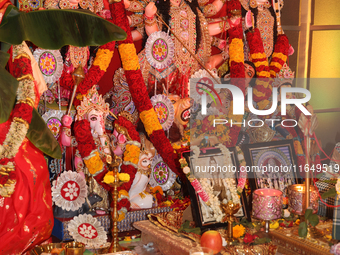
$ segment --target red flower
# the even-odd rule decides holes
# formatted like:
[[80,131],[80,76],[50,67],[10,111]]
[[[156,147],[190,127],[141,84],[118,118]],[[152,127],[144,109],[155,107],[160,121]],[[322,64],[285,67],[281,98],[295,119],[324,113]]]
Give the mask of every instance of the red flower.
[[1,176],[0,179],[0,184],[3,185],[7,182],[8,178],[8,176]]
[[157,202],[160,203],[162,202],[162,196],[158,191],[156,194]]
[[15,171],[14,173],[13,171],[9,173],[9,179],[13,179],[12,180],[16,179],[16,176]]
[[130,201],[126,198],[123,199],[118,202],[121,204],[122,208],[123,207],[129,208],[130,206]]
[[32,74],[33,70],[32,72],[31,62],[30,59],[29,59],[25,57],[21,57],[19,58],[14,60],[13,65],[14,69],[13,76],[16,78],[18,78],[28,74]]
[[24,120],[29,124],[31,123],[33,107],[25,103],[18,103],[20,104],[16,104],[13,111],[13,118],[16,117],[22,118]]
[[245,244],[246,242],[246,244],[250,244],[259,236],[255,235],[252,235],[248,233],[246,233],[243,240]]

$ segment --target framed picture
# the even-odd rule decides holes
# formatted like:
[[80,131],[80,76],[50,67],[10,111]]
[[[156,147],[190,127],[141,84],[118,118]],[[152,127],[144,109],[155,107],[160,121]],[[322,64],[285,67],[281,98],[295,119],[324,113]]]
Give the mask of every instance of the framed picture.
[[248,170],[248,177],[250,180],[252,190],[263,188],[269,188],[281,190],[283,192],[284,204],[284,208],[286,207],[288,200],[287,190],[289,185],[295,184],[299,183],[299,178],[298,169],[296,165],[296,156],[293,144],[293,140],[285,140],[283,141],[277,141],[244,145],[242,148],[245,156]]
[[[219,148],[211,148],[207,150],[201,150],[199,157],[194,157],[192,153],[188,152],[183,154],[190,168],[191,174],[195,176],[198,181],[204,186],[204,182],[209,184],[214,195],[220,204],[228,202],[233,196],[226,183],[226,179],[230,183],[234,183],[235,191],[236,193],[237,183],[237,174],[239,166],[236,154],[235,148],[228,148],[230,152],[230,158],[225,155]],[[193,217],[198,226],[202,228],[212,228],[225,227],[228,223],[221,223],[221,221],[215,217],[216,213],[209,204],[204,202],[189,182],[188,187],[191,201]],[[250,220],[249,210],[246,201],[245,193],[244,192],[239,200],[241,207],[240,209],[234,216],[239,218],[246,217]],[[231,162],[227,167],[225,164],[225,158],[229,158]],[[214,172],[211,167],[216,167]],[[209,196],[209,200],[211,203],[211,199]],[[210,171],[207,170],[210,166]]]

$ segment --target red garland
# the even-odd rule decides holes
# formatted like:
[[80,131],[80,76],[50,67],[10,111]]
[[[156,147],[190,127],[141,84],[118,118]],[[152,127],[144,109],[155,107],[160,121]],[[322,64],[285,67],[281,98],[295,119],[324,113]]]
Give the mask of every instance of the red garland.
[[[259,53],[264,53],[263,43],[261,37],[260,32],[258,28],[255,28],[255,30],[247,33],[246,35],[246,39],[247,39],[249,45],[251,45],[250,50],[250,54]],[[264,60],[268,59],[265,56]],[[262,59],[261,60],[262,62]]]
[[125,72],[127,82],[129,85],[129,89],[135,105],[139,112],[140,113],[144,111],[150,110],[153,106],[148,96],[147,87],[143,84],[144,86],[141,85],[141,79],[143,79],[142,75],[140,70],[129,70]]
[[[139,114],[144,111],[149,110],[153,107],[150,100],[148,96],[147,89],[145,85],[144,80],[142,76],[141,70],[126,70],[125,73],[127,81],[129,85],[131,95],[134,103],[139,113]],[[150,139],[153,144],[158,152],[170,168],[185,181],[186,179],[181,171],[179,171],[180,167],[177,156],[174,151],[163,130],[157,130],[150,135]],[[129,24],[123,2],[119,2],[110,4],[110,8],[113,19],[113,23],[120,26],[127,34],[127,39],[123,41],[118,42],[119,45],[129,43],[133,43],[130,29]]]
[[[287,36],[283,34],[282,34],[278,36],[277,41],[274,47],[274,52],[277,53],[281,53],[286,56],[288,55],[289,46],[289,42]],[[286,62],[282,59],[277,57],[273,57],[271,61],[272,62],[276,62],[280,64],[281,65],[282,65]],[[273,65],[270,65],[270,70],[272,70],[276,73],[280,72],[279,68]],[[275,75],[273,74],[270,75],[275,78]]]
[[168,143],[171,146],[165,146],[168,144],[165,142],[169,140],[166,138],[164,130],[156,130],[150,135],[150,139],[153,144],[157,150],[157,152],[161,155],[163,159],[172,171],[180,177],[182,181],[186,181],[186,177],[183,172],[177,169],[181,169],[179,161],[178,162],[178,157],[171,145]]
[[140,142],[140,139],[139,134],[136,130],[136,128],[132,123],[132,122],[128,120],[124,117],[120,116],[118,116],[118,119],[114,121],[115,122],[113,123],[126,128],[130,137],[133,141],[137,141]]
[[78,149],[82,158],[89,156],[91,152],[97,148],[94,141],[91,133],[91,129],[90,124],[88,120],[79,120],[81,121],[76,121],[74,124],[74,129],[76,140],[78,144]]

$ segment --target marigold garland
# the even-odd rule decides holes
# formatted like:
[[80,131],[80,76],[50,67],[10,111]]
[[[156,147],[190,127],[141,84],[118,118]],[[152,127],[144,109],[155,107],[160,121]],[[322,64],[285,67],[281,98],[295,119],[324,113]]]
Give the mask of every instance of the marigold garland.
[[239,62],[244,62],[243,42],[242,40],[243,39],[235,38],[234,39],[233,38],[229,47],[230,57],[230,64],[232,61]]
[[270,74],[272,78],[276,78],[276,73],[279,73],[282,67],[286,61],[288,56],[289,44],[289,42],[287,36],[283,34],[282,34],[278,36],[277,41],[274,47],[274,51],[270,65]]
[[162,130],[162,128],[161,124],[160,124],[156,113],[153,107],[150,110],[144,111],[140,113],[140,118],[143,123],[144,123],[145,127],[145,129],[148,135],[151,135],[154,131],[158,130]]
[[110,63],[114,53],[114,51],[110,51],[109,49],[98,49],[97,54],[96,52],[96,57],[93,63],[93,65],[98,66],[102,72],[103,70],[105,73]]
[[90,155],[87,157],[83,158],[83,160],[91,175],[96,175],[99,171],[103,170],[104,164],[103,166],[103,162],[101,159],[98,151],[92,151]]
[[[228,30],[229,36],[229,43],[232,50],[229,51],[231,61],[230,62],[231,84],[235,85],[241,89],[245,95],[245,76],[244,65],[243,40],[242,42],[243,34],[242,27],[243,26],[239,25]],[[228,134],[229,138],[228,140],[224,142],[224,145],[228,147],[232,147],[236,145],[239,133],[241,129],[240,124],[234,125],[231,127],[228,121],[227,127],[229,130]],[[233,108],[233,102],[231,102],[230,107],[228,114],[228,119],[230,120],[232,119],[234,123],[237,122],[241,122],[244,116],[233,115],[232,106]],[[242,58],[239,58],[241,54]]]
[[136,70],[140,69],[139,60],[137,54],[136,56],[136,51],[135,47],[133,43],[129,43],[125,44],[120,44],[118,47],[120,53],[121,51],[121,59],[123,67],[123,68],[125,71],[130,70]]
[[126,149],[124,153],[124,161],[128,161],[135,165],[137,165],[139,160],[140,149],[141,148],[137,146],[132,144],[127,144],[126,147]]
[[[136,70],[125,70],[125,74],[132,98],[139,113],[139,114],[143,114],[144,111],[148,111],[153,108],[153,107],[149,98],[142,74],[140,69]],[[170,168],[177,174],[181,176],[185,182],[185,178],[182,172],[178,171],[180,170],[179,163],[177,160],[177,156],[174,152],[169,141],[166,136],[163,130],[159,129],[159,130],[149,126],[149,123],[143,122],[146,120],[142,121],[146,130],[154,130],[149,136],[151,141],[154,145],[157,151],[162,157]],[[133,43],[130,29],[129,28],[129,24],[123,2],[116,2],[109,5],[113,19],[113,23],[120,26],[127,34],[127,39],[123,41],[118,42],[119,46]],[[124,58],[123,67],[131,68],[137,58],[137,54],[138,53],[134,52],[135,57]],[[121,51],[122,47],[119,47],[119,52],[121,56],[125,53]],[[164,154],[165,151],[171,154]],[[157,118],[158,123],[157,126],[160,125]]]

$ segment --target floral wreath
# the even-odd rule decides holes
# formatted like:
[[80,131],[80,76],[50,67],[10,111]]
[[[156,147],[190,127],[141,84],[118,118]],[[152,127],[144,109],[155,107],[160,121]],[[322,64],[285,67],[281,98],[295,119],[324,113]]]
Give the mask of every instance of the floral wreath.
[[173,104],[170,99],[166,96],[161,94],[153,96],[150,100],[157,114],[158,119],[162,127],[165,131],[170,129],[172,125],[174,120],[175,112]]
[[83,243],[89,246],[96,246],[101,245],[106,243],[107,239],[107,235],[104,228],[98,220],[91,215],[87,214],[83,214],[73,218],[69,223],[67,228],[70,234],[75,241]]
[[46,83],[52,83],[58,81],[62,74],[63,68],[63,59],[59,50],[47,50],[39,48],[34,51],[33,55],[43,76]]
[[56,206],[60,207],[64,210],[71,211],[75,211],[79,209],[83,204],[87,196],[88,188],[85,180],[79,173],[70,171],[63,172],[58,178],[58,179],[53,181],[52,194],[52,200]]
[[17,101],[12,113],[10,121],[11,121],[10,127],[3,144],[0,145],[0,196],[5,197],[10,197],[14,192],[16,181],[14,158],[25,139],[28,131],[29,125],[31,122],[33,109],[36,99],[35,87],[31,62],[29,55],[25,52],[24,47],[28,47],[24,43],[13,47],[13,71],[14,69],[13,75],[20,82],[17,91]]
[[159,154],[157,154],[153,159],[151,167],[151,177],[149,183],[152,187],[160,186],[164,192],[170,189],[174,183],[176,179],[176,175],[167,165]]
[[151,66],[157,69],[163,69],[169,66],[172,62],[172,60],[174,56],[174,44],[172,38],[166,33],[162,31],[159,31],[152,33],[148,38],[146,42],[145,49],[146,57],[148,61]]

